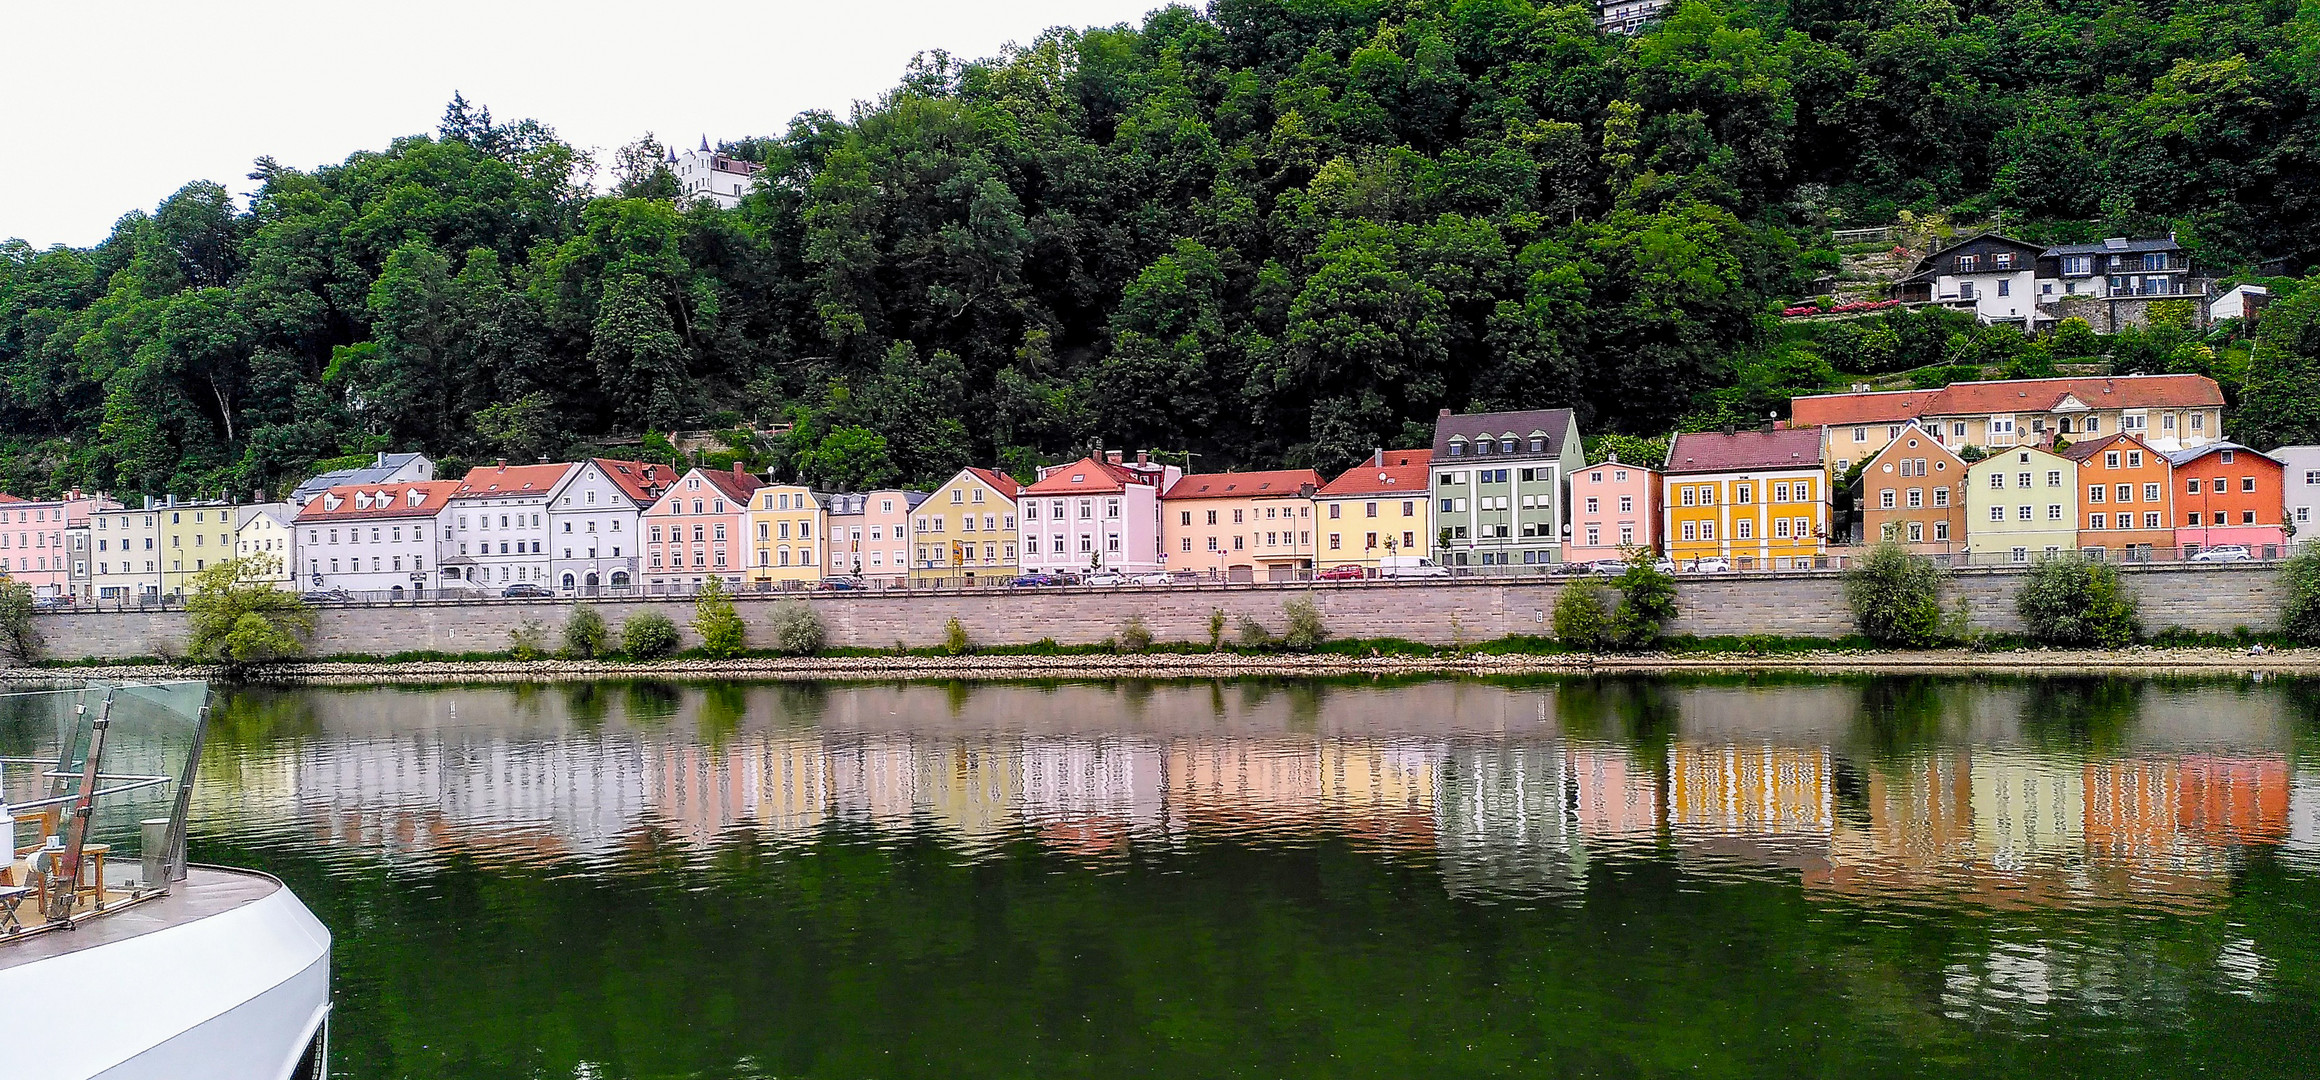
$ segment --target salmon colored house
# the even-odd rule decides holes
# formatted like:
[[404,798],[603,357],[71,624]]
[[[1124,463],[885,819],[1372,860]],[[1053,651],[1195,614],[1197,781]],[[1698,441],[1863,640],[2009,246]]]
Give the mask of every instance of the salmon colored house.
[[1968,464],[1911,420],[1903,431],[1870,458],[1860,477],[1857,502],[1862,514],[1861,541],[1872,544],[1890,541],[1904,544],[1914,553],[1941,558],[1966,551],[1966,509],[1965,486]]
[[1571,531],[1564,545],[1563,560],[1574,563],[1624,559],[1631,549],[1657,550],[1662,510],[1661,474],[1649,466],[1621,462],[1614,454],[1601,463],[1570,473]]
[[2281,558],[2286,544],[2284,468],[2278,459],[2235,443],[2215,442],[2169,454],[2175,485],[2174,502],[2180,524],[2174,537],[2181,557],[2188,558],[2207,548],[2225,545],[2244,545],[2255,558]]
[[1204,571],[1231,580],[1255,580],[1312,568],[1316,557],[1312,498],[1322,485],[1322,477],[1312,469],[1186,475],[1169,488],[1162,498],[1163,543],[1171,571]]
[[2118,434],[2069,446],[2061,455],[2077,463],[2080,506],[2079,550],[2089,558],[2123,561],[2148,561],[2175,545],[2172,508],[2173,486],[2169,458],[2133,435]]
[[730,472],[695,467],[641,514],[646,543],[645,582],[650,591],[691,592],[714,574],[728,589],[738,591],[742,584],[748,547],[749,510],[753,494],[766,484],[736,463]]

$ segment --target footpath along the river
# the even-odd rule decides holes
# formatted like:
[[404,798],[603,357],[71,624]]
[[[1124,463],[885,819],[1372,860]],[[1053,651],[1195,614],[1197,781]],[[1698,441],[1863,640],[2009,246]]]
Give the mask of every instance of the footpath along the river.
[[[541,682],[628,679],[795,681],[918,679],[972,680],[1389,676],[1434,674],[1495,675],[1763,671],[1839,675],[1859,672],[1945,674],[2320,674],[2320,649],[2138,647],[2116,650],[1900,651],[1836,650],[1792,653],[1570,654],[1446,653],[1432,657],[1207,653],[814,657],[670,660],[657,662],[489,659],[466,661],[347,662],[325,660],[282,664],[242,673],[245,681],[279,685],[350,685]],[[221,670],[197,664],[0,668],[0,683],[44,683],[65,680],[149,680],[219,677]]]

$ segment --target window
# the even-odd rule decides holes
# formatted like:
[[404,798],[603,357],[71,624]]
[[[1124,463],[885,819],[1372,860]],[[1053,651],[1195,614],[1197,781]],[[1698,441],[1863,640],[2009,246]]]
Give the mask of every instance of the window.
[[1933,506],[1938,507],[1946,507],[1950,505],[1950,489],[1946,487],[1938,487],[1933,489]]
[[2093,530],[2100,530],[2105,528],[2107,515],[2099,513],[2089,515],[2089,528]]
[[1690,522],[1684,522],[1681,526],[1681,536],[1683,540],[1690,541],[1697,539],[1697,532],[1696,523]]
[[2088,492],[2088,502],[2093,503],[2100,503],[2104,501],[2105,491],[2105,486],[2100,484],[2089,485]]
[[2213,479],[2213,492],[2217,494],[2225,493],[2227,489],[2227,482],[2225,478],[2218,477]]
[[1993,469],[1989,476],[1990,481],[1989,486],[1991,490],[2002,490],[2005,486],[2005,474]]
[[2033,508],[2028,505],[2024,505],[2018,508],[2017,519],[2024,521],[2033,520]]
[[2253,510],[2242,510],[2242,524],[2252,525],[2256,523],[2256,512]]
[[1752,539],[1752,521],[1744,518],[1736,522],[1736,539]]
[[[2063,521],[2063,507],[2059,504],[2050,504],[2047,509],[2047,519],[2051,521]],[[2024,507],[2020,517],[2024,520],[2030,519],[2030,507]]]
[[2202,489],[2200,480],[2195,477],[2187,479],[2186,493],[2193,495],[2200,494]]
[[2028,489],[2032,487],[2032,474],[2028,472],[2017,473],[2016,486],[2023,489]]
[[2106,452],[2104,465],[2106,469],[2118,469],[2121,465],[2121,454],[2115,450],[2110,452]]
[[2128,503],[2133,501],[2133,484],[2118,484],[2115,490],[2114,501],[2120,503]]
[[1791,533],[1791,523],[1789,519],[1783,518],[1774,520],[1774,537],[1780,539],[1790,538]]
[[1712,541],[1716,539],[1715,532],[1716,526],[1714,522],[1702,522],[1700,525],[1701,539],[1704,541]]
[[1911,508],[1919,508],[1924,505],[1922,488],[1910,488],[1907,493],[1907,505]]
[[1744,483],[1737,485],[1737,504],[1746,505],[1752,504],[1752,485]]
[[1893,509],[1896,505],[1896,494],[1894,489],[1887,488],[1880,491],[1880,509]]
[[1341,518],[1341,504],[1331,503],[1328,508],[1327,518],[1331,520],[1337,520]]
[[[2010,296],[2010,279],[2000,279],[1997,283],[1997,295],[2003,297]],[[2000,255],[2001,260],[2009,256]]]
[[1979,272],[1980,268],[1980,256],[1976,254],[1962,254],[1956,257],[1956,272],[1962,274]]
[[1634,500],[1632,496],[1621,496],[1619,500],[1619,513],[1633,513]]
[[2257,490],[2255,477],[2250,476],[2242,478],[2241,492],[2252,493]]
[[2160,497],[2160,485],[2156,483],[2144,483],[2142,487],[2143,502],[2157,502]]

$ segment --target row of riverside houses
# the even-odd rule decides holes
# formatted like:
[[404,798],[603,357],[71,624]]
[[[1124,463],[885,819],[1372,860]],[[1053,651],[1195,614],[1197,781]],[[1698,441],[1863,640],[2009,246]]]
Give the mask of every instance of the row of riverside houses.
[[713,576],[734,589],[805,588],[836,579],[883,586],[1004,584],[1022,575],[1185,575],[1225,581],[1368,575],[1425,561],[1461,573],[1522,573],[1653,550],[1683,566],[1773,570],[1840,565],[1859,547],[1888,538],[1950,563],[2021,563],[2072,550],[2112,560],[2168,560],[2234,544],[2263,559],[2315,534],[2310,519],[2320,503],[2320,446],[2259,451],[2222,440],[2223,395],[2205,376],[2156,375],[1956,383],[1942,389],[1798,397],[1789,420],[1760,429],[1676,434],[1660,462],[1585,461],[1574,416],[1566,409],[1440,415],[1430,448],[1379,451],[1331,480],[1309,469],[1188,474],[1145,453],[1102,452],[1040,469],[1030,484],[990,468],[966,467],[933,491],[824,492],[732,471],[615,460],[480,466],[458,479],[438,479],[425,456],[381,454],[368,466],[315,476],[277,504],[147,497],[137,507],[81,492],[41,503],[0,495],[0,571],[46,595],[129,602],[184,594],[193,576],[224,557],[271,556],[281,587],[399,596],[692,591]]

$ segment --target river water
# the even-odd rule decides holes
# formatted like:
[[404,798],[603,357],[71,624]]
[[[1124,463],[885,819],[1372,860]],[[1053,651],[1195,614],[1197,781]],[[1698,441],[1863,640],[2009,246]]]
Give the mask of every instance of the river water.
[[574,685],[232,692],[219,702],[194,813],[194,857],[265,869],[288,880],[335,934],[334,1074],[353,1078],[1831,1076],[2312,1076],[2320,1072],[2320,682],[1755,677],[1496,680]]

